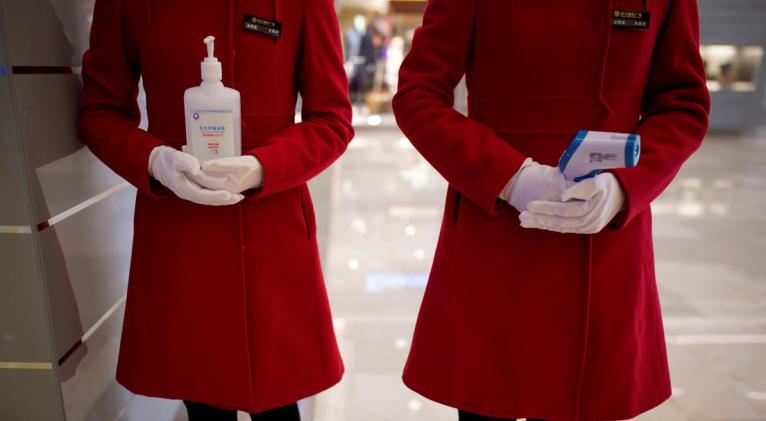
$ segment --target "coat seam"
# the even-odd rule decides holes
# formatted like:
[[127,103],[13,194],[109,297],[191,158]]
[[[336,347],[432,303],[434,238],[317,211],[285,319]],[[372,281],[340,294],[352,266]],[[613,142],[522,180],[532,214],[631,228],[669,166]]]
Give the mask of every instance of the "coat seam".
[[575,394],[574,409],[574,421],[580,420],[580,401],[582,397],[582,389],[585,375],[587,358],[589,337],[590,313],[592,289],[593,243],[593,235],[586,235],[587,249],[587,257],[586,262],[587,268],[586,275],[585,296],[583,322],[583,341],[582,352],[577,381]]
[[[654,310],[653,313],[658,317],[660,329],[656,331],[656,340],[655,344],[657,365],[662,368],[662,377],[668,385],[672,388],[672,382],[668,372],[667,349],[667,345],[665,345],[665,353],[660,345],[665,341],[664,334],[664,325],[662,315],[661,304],[659,294],[659,288],[657,284],[655,272],[653,263],[655,259],[653,241],[650,241],[651,258],[649,262],[652,262],[651,271],[652,275],[651,280],[654,292],[652,295],[654,298],[652,305]],[[650,239],[653,231],[653,216],[650,208],[645,212],[649,212],[647,217],[649,226]]]
[[[454,190],[456,195],[455,203],[450,204],[455,207],[451,229],[446,239],[447,240],[445,257],[446,257],[446,275],[443,279],[445,280],[444,286],[444,290],[448,291],[451,284],[451,276],[453,264],[453,260],[452,256],[457,242],[456,238],[457,236],[459,208],[462,201],[461,194],[456,190]],[[440,321],[437,335],[435,335],[433,350],[438,355],[444,356],[446,354],[438,352],[441,346],[446,328],[444,321]],[[432,367],[444,367],[444,359],[440,358],[440,364],[436,364]],[[432,379],[435,379],[435,376],[428,376]],[[430,386],[433,387],[432,381]]]

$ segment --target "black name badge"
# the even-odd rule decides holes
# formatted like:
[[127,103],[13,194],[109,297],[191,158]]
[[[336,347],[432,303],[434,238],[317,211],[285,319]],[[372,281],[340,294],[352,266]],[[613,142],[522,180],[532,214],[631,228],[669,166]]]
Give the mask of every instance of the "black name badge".
[[650,18],[650,13],[646,12],[642,12],[619,10],[614,10],[612,16],[612,26],[615,28],[641,30],[645,30],[649,28]]
[[248,32],[259,33],[275,38],[280,38],[282,31],[282,24],[283,23],[250,15],[245,15],[243,26],[243,29]]

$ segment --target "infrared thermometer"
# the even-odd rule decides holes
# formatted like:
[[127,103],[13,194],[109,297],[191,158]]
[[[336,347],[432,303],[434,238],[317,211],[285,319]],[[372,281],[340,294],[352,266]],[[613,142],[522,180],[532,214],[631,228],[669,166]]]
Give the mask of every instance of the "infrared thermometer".
[[603,170],[621,168],[631,168],[637,166],[640,156],[640,135],[634,134],[589,131],[580,131],[560,159],[559,164],[560,171],[567,179],[577,182],[596,176]]

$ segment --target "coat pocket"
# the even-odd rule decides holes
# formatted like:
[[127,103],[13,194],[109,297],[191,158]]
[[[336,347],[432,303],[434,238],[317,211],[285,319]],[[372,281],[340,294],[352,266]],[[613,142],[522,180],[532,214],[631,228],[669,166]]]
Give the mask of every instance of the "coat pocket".
[[301,213],[307,238],[311,239],[315,236],[316,230],[316,225],[315,214],[310,194],[308,187],[305,185],[296,189],[299,196]]
[[456,193],[455,201],[454,206],[454,211],[453,226],[457,226],[459,218],[461,204],[462,200],[462,196],[460,193]]

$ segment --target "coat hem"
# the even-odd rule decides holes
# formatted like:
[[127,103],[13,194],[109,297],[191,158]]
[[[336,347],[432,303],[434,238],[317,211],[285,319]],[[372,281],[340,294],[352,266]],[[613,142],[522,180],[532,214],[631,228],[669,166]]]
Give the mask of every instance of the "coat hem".
[[[425,388],[421,388],[417,383],[408,379],[406,375],[402,377],[403,382],[409,389],[430,400],[453,408],[467,411],[481,415],[498,418],[509,418],[513,419],[524,418],[532,418],[561,421],[571,421],[576,420],[569,414],[554,414],[526,411],[528,410],[512,409],[507,408],[491,410],[474,402],[461,402],[460,400],[441,396]],[[668,391],[662,394],[657,400],[651,400],[645,405],[641,405],[635,409],[621,414],[609,414],[595,418],[576,417],[577,421],[629,420],[639,415],[655,408],[669,399],[672,394]]]
[[315,386],[306,388],[306,390],[293,394],[287,398],[257,404],[250,406],[227,404],[199,398],[195,396],[191,396],[181,392],[164,392],[157,390],[149,390],[136,386],[131,385],[130,382],[117,378],[116,381],[133,394],[147,397],[177,400],[190,400],[225,409],[236,410],[251,413],[258,413],[288,405],[319,394],[338,384],[342,380],[345,370],[341,367],[335,375],[328,382],[322,382]]

